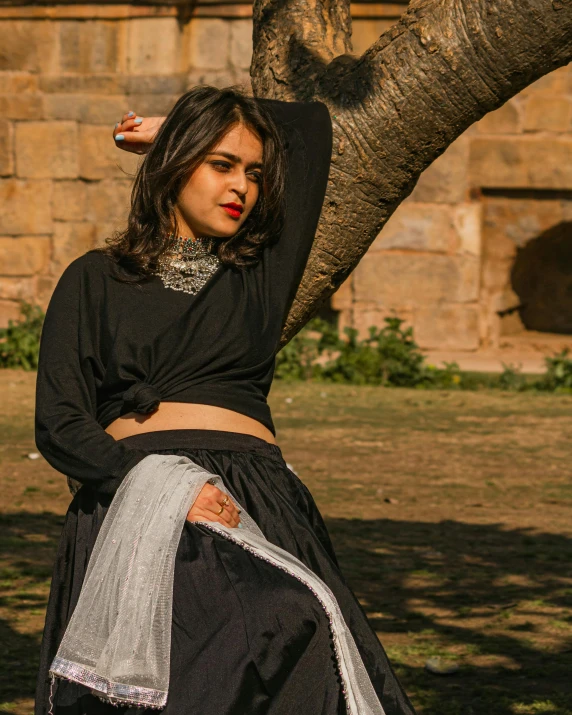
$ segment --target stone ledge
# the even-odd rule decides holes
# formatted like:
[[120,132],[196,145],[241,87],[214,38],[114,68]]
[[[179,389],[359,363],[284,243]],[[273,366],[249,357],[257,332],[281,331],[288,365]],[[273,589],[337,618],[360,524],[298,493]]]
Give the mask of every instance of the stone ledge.
[[[161,5],[110,4],[61,4],[57,5],[43,4],[34,5],[13,3],[0,5],[0,19],[122,19],[158,17],[177,17],[183,12],[188,13],[188,17],[221,17],[231,18],[252,17],[252,4],[241,2],[209,2],[209,0],[202,0],[193,7],[188,3],[170,3],[164,0]],[[383,19],[392,19],[397,20],[406,9],[408,3],[377,3],[363,2],[350,4],[352,18]]]

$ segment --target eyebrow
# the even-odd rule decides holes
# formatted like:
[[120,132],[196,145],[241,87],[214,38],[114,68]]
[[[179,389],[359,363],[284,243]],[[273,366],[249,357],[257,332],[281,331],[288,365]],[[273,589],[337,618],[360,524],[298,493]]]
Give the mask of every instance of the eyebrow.
[[[206,155],[218,155],[223,156],[237,163],[242,163],[241,158],[231,153],[222,151],[218,151],[214,152],[210,152]],[[262,168],[263,164],[259,162],[252,162],[247,164],[246,168]]]

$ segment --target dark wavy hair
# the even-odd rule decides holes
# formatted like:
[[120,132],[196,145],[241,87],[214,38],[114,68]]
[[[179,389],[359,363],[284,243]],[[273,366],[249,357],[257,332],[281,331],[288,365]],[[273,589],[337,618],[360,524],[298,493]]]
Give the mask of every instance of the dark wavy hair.
[[119,265],[141,278],[150,275],[156,267],[158,259],[167,247],[168,234],[174,230],[176,236],[179,232],[174,210],[178,196],[191,174],[202,162],[207,154],[234,125],[242,123],[258,136],[263,146],[262,173],[259,196],[246,221],[231,238],[215,238],[214,249],[222,263],[240,268],[254,264],[259,260],[263,246],[281,231],[284,219],[285,154],[282,138],[269,110],[237,86],[221,88],[200,84],[180,97],[161,126],[149,151],[138,169],[131,194],[131,206],[126,229],[114,233],[99,250],[113,257]]

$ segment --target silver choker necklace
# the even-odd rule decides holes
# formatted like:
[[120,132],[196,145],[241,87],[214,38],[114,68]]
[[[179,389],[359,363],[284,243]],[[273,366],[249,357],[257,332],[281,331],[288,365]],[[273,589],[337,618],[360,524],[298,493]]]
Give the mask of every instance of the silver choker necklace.
[[176,237],[172,234],[169,234],[170,243],[168,248],[159,258],[156,273],[161,279],[165,287],[193,295],[197,294],[215,272],[221,264],[218,256],[212,253],[213,239],[209,237]]

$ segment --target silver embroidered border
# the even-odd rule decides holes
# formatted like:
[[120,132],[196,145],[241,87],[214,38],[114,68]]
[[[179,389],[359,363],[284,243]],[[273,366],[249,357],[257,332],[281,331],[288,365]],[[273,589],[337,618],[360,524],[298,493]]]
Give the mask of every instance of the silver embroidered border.
[[127,704],[156,709],[161,709],[165,707],[167,700],[167,692],[155,689],[139,687],[110,681],[98,675],[92,671],[80,665],[55,656],[49,671],[54,676],[81,684],[92,689],[94,695],[98,696],[105,695],[101,699],[111,704]]

